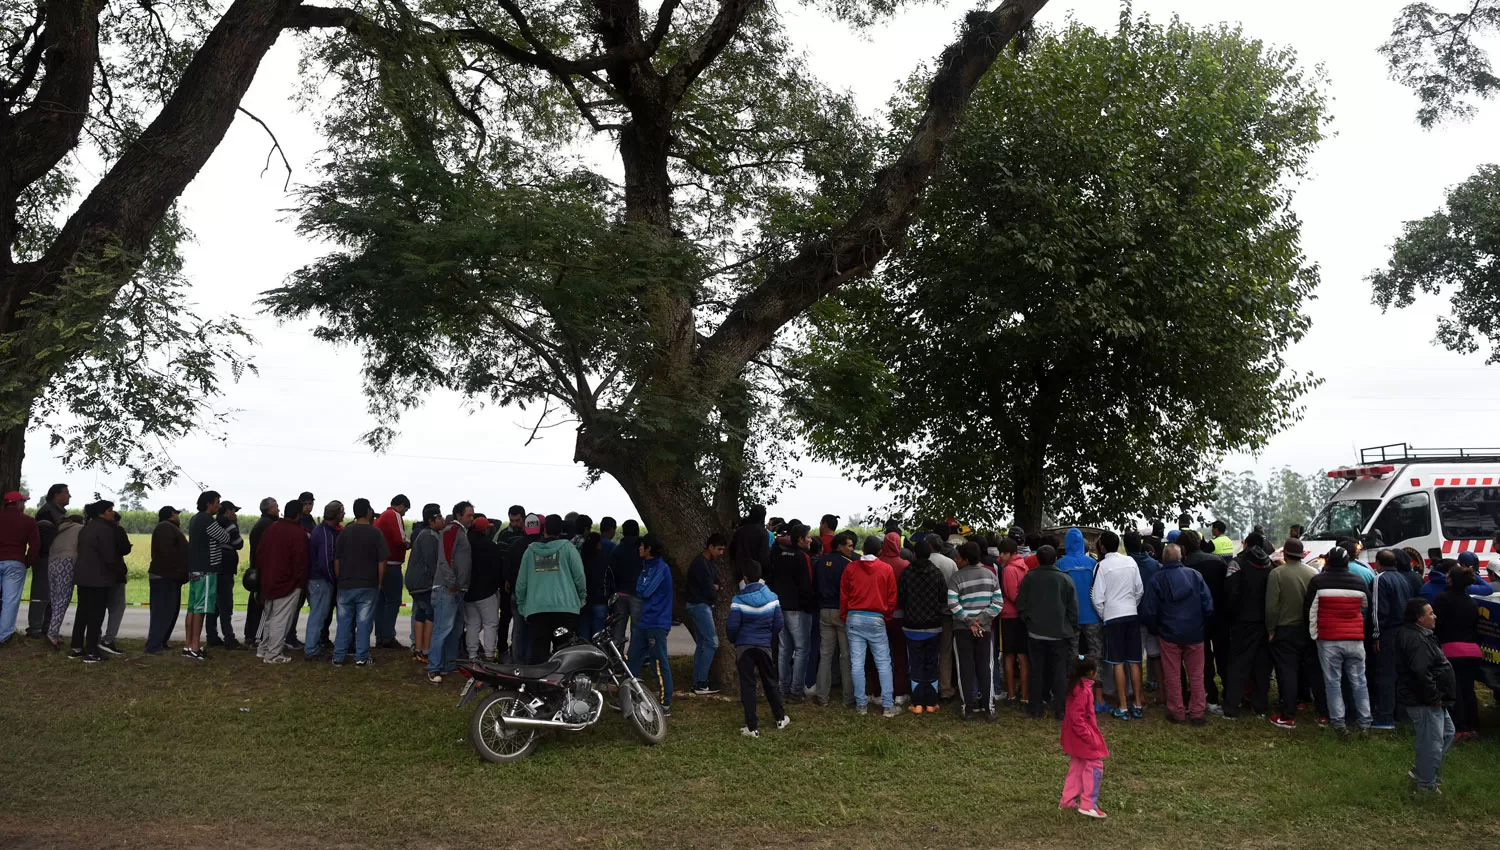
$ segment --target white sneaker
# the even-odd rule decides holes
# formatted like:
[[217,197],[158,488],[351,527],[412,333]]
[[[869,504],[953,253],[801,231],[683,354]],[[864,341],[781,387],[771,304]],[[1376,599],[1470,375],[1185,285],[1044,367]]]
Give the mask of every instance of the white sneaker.
[[776,721],[776,729],[785,729],[791,722],[790,716],[784,716],[780,720]]
[[903,695],[894,697],[893,701],[895,706],[905,706],[909,701],[909,696]]
[[1107,814],[1101,810],[1096,808],[1092,809],[1085,809],[1081,808],[1077,811],[1082,815],[1093,818],[1099,819],[1103,819],[1107,818]]
[[289,656],[283,655],[264,658],[262,662],[269,664],[281,664],[290,663],[291,659]]
[[1215,704],[1209,703],[1206,707],[1206,713],[1218,716],[1223,716],[1223,710],[1220,704]]
[[899,716],[902,712],[900,708],[894,705],[893,706],[884,710],[882,716],[886,718],[891,718]]
[[752,730],[747,727],[742,727],[739,733],[743,736],[753,738],[759,738],[760,734],[758,730]]

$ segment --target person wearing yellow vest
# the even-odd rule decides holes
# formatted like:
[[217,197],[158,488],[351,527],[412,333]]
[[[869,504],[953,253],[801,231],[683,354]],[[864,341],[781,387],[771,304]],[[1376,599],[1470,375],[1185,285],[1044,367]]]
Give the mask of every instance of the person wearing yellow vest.
[[1227,559],[1235,554],[1234,543],[1231,538],[1227,536],[1227,525],[1221,520],[1216,520],[1212,525],[1214,554]]

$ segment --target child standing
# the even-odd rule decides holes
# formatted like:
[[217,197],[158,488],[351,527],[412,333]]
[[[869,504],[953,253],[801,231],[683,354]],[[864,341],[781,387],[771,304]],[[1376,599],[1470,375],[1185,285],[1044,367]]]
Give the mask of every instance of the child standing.
[[745,715],[745,724],[740,733],[747,737],[760,738],[756,713],[757,693],[757,677],[764,688],[778,729],[784,728],[791,722],[784,710],[778,678],[774,672],[770,652],[772,637],[780,634],[785,624],[778,597],[761,582],[761,564],[751,559],[743,566],[743,575],[746,585],[733,598],[726,626],[726,635],[735,646],[741,698]]
[[1097,668],[1095,660],[1085,658],[1075,664],[1069,685],[1061,736],[1061,746],[1071,759],[1059,807],[1077,809],[1081,815],[1102,819],[1108,815],[1098,807],[1098,795],[1104,760],[1109,754],[1095,716],[1093,691]]

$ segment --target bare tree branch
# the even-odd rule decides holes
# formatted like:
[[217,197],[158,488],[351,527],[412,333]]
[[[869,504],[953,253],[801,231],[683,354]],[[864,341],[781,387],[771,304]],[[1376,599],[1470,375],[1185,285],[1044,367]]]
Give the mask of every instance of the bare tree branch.
[[279,141],[274,133],[263,120],[240,105],[237,110],[244,114],[260,125],[272,141],[272,148],[268,151],[266,161],[260,176],[264,176],[269,169],[272,155],[279,153],[286,172],[286,179],[284,183],[283,191],[288,190],[291,175],[293,170]]
[[695,80],[708,68],[740,30],[747,16],[762,0],[721,0],[718,12],[709,26],[687,50],[683,57],[668,71],[668,91],[673,102],[680,100]]

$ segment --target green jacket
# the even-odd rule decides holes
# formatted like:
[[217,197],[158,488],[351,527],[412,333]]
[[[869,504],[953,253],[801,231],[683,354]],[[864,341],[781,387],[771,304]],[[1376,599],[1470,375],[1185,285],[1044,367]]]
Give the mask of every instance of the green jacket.
[[1307,587],[1317,571],[1299,560],[1289,559],[1285,563],[1272,569],[1267,577],[1265,625],[1270,636],[1274,637],[1277,627],[1302,625],[1305,629],[1308,624],[1307,609],[1304,603]]
[[1079,607],[1078,594],[1072,579],[1054,565],[1040,565],[1027,572],[1022,580],[1017,596],[1016,605],[1029,633],[1052,639],[1071,639],[1076,635],[1079,619]]
[[579,550],[568,540],[559,538],[531,544],[524,553],[518,575],[514,594],[517,613],[524,617],[540,613],[578,613],[586,596],[587,585]]

